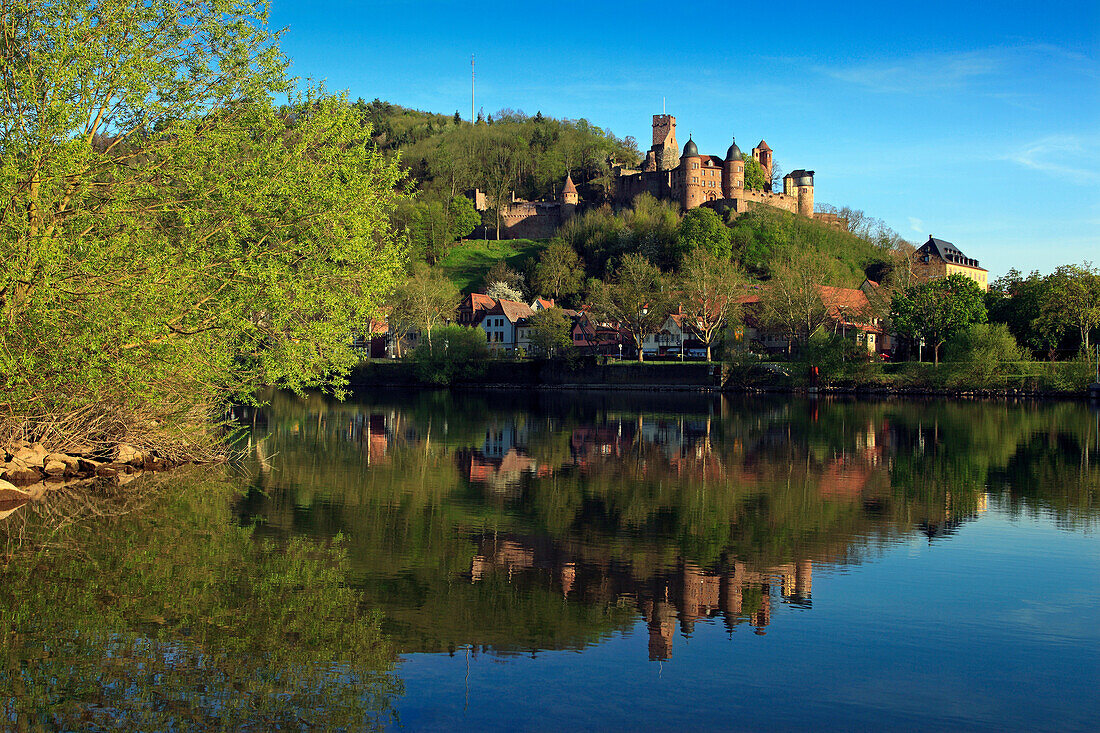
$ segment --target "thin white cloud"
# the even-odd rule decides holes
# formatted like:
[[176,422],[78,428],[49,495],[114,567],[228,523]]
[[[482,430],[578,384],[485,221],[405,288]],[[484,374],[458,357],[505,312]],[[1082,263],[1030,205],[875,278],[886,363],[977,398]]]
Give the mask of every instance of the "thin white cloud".
[[[1017,44],[950,53],[921,54],[885,59],[874,59],[848,64],[813,65],[816,71],[832,78],[881,93],[923,94],[979,86],[983,81],[1013,79],[1021,70],[1039,67],[1055,68],[1060,76],[1081,75],[1091,79],[1100,78],[1096,62],[1090,56],[1054,45],[1021,42]],[[987,88],[986,93],[1010,103],[1026,107],[1031,104],[1022,92]]]
[[843,67],[817,67],[818,71],[839,80],[867,88],[873,91],[888,93],[924,93],[962,87],[973,80],[997,74],[1005,70],[1008,64],[1007,54],[1000,48],[949,54],[919,55],[890,61],[862,63]]
[[908,219],[910,225],[910,229],[915,232],[919,233],[923,233],[925,230],[924,224],[922,220],[918,218],[910,216]]
[[1008,155],[1007,159],[1023,167],[1052,175],[1076,184],[1091,184],[1098,180],[1096,164],[1100,162],[1100,148],[1095,141],[1087,141],[1078,136],[1061,134],[1049,136],[1027,143]]

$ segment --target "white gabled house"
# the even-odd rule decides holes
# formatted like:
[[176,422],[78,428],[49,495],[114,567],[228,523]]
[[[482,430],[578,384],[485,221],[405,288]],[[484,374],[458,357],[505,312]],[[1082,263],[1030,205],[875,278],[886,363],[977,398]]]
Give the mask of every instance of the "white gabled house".
[[643,355],[663,355],[669,353],[679,354],[685,348],[689,349],[687,355],[692,356],[698,349],[697,336],[689,321],[689,317],[679,309],[667,317],[660,331],[654,334],[647,335],[643,341]]
[[480,312],[480,320],[475,324],[486,333],[487,345],[492,353],[513,353],[517,348],[529,348],[529,338],[526,339],[527,347],[522,345],[521,331],[526,328],[526,324],[518,325],[534,313],[531,307],[523,303],[501,299],[495,301],[493,307]]

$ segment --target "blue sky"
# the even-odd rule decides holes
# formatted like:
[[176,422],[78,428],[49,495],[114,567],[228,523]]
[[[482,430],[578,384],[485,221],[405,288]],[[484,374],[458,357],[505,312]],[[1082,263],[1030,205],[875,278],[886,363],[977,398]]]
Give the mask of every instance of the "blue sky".
[[919,244],[930,234],[953,242],[998,277],[1010,268],[1047,271],[1062,263],[1100,260],[1100,2],[1064,3],[969,2],[902,4],[884,2],[826,5],[821,3],[727,4],[633,3],[367,2],[327,0],[272,0],[272,25],[287,28],[282,44],[297,77],[324,81],[328,89],[436,112],[470,114],[470,53],[477,55],[477,106],[489,113],[506,108],[588,120],[621,136],[634,135],[643,151],[650,145],[651,116],[663,106],[676,117],[680,144],[692,133],[702,152],[723,154],[733,134],[744,150],[765,138],[783,170],[815,169],[816,201],[864,209]]

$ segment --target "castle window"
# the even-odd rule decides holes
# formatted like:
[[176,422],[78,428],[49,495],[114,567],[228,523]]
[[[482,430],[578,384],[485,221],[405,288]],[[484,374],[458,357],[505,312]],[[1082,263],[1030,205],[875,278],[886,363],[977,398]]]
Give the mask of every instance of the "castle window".
[[692,168],[695,169],[699,168],[698,167],[698,163],[697,162],[693,162],[692,164]]
[[698,183],[698,177],[693,177],[692,180],[693,183]]

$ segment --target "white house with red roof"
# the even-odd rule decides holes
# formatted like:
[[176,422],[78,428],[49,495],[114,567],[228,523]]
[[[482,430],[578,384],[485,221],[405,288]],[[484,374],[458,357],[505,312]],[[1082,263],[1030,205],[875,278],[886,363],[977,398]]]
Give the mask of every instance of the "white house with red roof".
[[487,343],[491,352],[511,353],[520,348],[528,348],[520,343],[519,323],[534,314],[534,310],[525,303],[502,299],[495,299],[492,307],[480,311],[479,320],[473,324],[485,331]]

